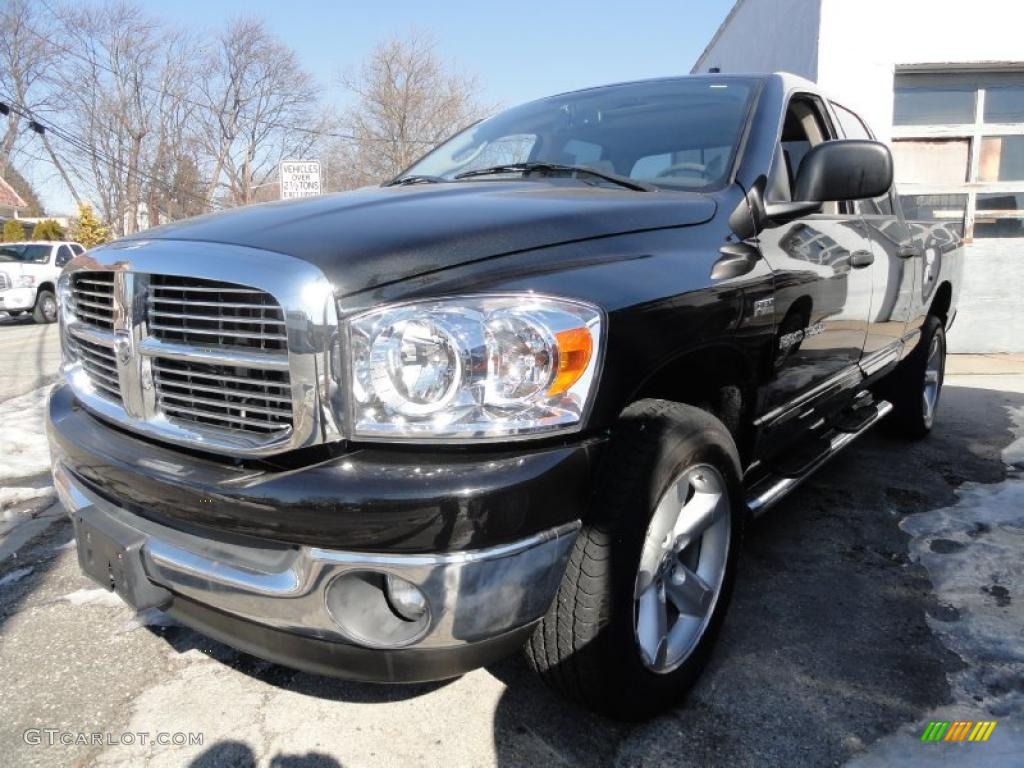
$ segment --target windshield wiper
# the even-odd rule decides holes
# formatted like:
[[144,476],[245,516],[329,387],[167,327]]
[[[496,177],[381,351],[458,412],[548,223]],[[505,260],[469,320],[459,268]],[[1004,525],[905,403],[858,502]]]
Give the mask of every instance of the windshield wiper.
[[446,182],[449,180],[439,176],[429,175],[410,175],[398,177],[382,185],[387,187],[394,186],[401,186],[422,183],[439,183]]
[[587,175],[607,181],[637,191],[654,191],[654,187],[632,179],[612,173],[603,172],[586,166],[534,161],[499,165],[466,171],[456,175],[455,180],[480,176],[513,173],[521,173],[525,175],[535,172],[556,174]]

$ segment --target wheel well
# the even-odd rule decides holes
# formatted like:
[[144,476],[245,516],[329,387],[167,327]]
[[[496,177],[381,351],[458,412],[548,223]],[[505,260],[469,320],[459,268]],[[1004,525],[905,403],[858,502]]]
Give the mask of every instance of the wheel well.
[[687,353],[664,366],[647,379],[633,397],[633,401],[649,398],[662,399],[692,405],[713,414],[728,428],[737,444],[741,457],[745,462],[749,457],[749,450],[752,446],[751,434],[744,417],[753,401],[755,389],[752,369],[745,357],[737,349],[726,346],[715,346],[704,348]]
[[943,282],[938,288],[929,310],[929,314],[933,315],[940,318],[945,326],[948,321],[948,314],[951,306],[952,298],[952,288],[950,282]]
[[52,282],[42,282],[37,288],[37,296],[41,291],[47,290],[52,293],[56,293],[54,285]]

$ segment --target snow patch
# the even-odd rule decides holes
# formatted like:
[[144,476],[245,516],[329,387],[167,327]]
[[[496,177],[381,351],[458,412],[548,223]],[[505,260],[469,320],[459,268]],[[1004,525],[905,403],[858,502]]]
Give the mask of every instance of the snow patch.
[[0,587],[8,586],[22,580],[33,572],[33,567],[24,567],[13,570],[2,577],[0,577]]
[[0,520],[6,522],[18,513],[11,508],[29,501],[47,500],[55,496],[55,489],[48,485],[44,487],[18,486],[0,487]]
[[88,588],[86,589],[81,589],[63,596],[62,599],[66,600],[76,606],[87,605],[99,605],[110,607],[124,608],[126,605],[116,593],[102,588]]
[[1024,470],[1024,407],[1008,409],[1010,418],[1013,424],[1011,431],[1014,435],[1016,439],[1002,451],[1002,460],[1008,465],[1015,466]]
[[163,628],[180,626],[179,622],[159,609],[153,608],[138,613],[123,625],[120,631],[122,633],[130,632],[143,627],[154,627]]
[[[958,502],[953,506],[912,515],[901,521],[901,528],[912,537],[909,544],[911,558],[925,567],[942,608],[941,616],[927,618],[929,626],[938,639],[964,661],[966,667],[949,678],[953,702],[927,714],[920,722],[904,724],[897,732],[880,740],[848,764],[855,766],[916,765],[1007,765],[1024,752],[1024,619],[1024,472],[1012,469],[1004,482],[989,485],[966,483],[957,490]],[[921,744],[920,737],[930,720],[994,720],[998,722],[988,742],[982,745],[949,743]],[[1002,453],[1005,463],[1024,469],[1024,408],[1009,409],[1016,440]]]
[[3,426],[4,436],[4,460],[0,465],[0,483],[11,479],[28,477],[47,472],[50,466],[50,457],[44,429],[44,415],[50,386],[46,386],[0,403],[0,422]]

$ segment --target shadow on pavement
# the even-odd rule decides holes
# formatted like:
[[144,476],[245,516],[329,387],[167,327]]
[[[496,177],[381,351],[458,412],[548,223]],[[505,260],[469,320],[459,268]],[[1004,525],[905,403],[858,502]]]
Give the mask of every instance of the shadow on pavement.
[[999,451],[1012,440],[1006,406],[1024,407],[1024,395],[948,385],[936,429],[928,439],[915,444],[888,438],[877,430],[858,441],[748,530],[732,605],[708,669],[678,709],[644,724],[626,725],[591,715],[550,695],[518,657],[488,670],[508,685],[495,712],[494,739],[500,766],[521,765],[539,750],[574,765],[839,764],[875,740],[950,698],[946,675],[963,664],[933,636],[925,619],[949,617],[937,603],[924,569],[910,562],[899,522],[905,515],[955,503],[954,488],[964,481],[996,483],[1006,476]]
[[[189,768],[254,768],[259,763],[251,748],[243,742],[230,740],[217,741],[189,763]],[[330,756],[322,753],[310,752],[302,755],[280,753],[271,757],[268,765],[272,768],[342,768],[342,764]]]

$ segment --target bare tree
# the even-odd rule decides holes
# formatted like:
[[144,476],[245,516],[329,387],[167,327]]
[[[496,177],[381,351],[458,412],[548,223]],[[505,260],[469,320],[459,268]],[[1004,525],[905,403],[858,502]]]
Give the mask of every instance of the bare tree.
[[[44,24],[44,18],[34,0],[4,0],[0,7],[0,98],[13,101],[0,144],[0,177],[4,174],[27,116],[30,120],[37,114],[52,111],[55,106],[50,101],[59,51],[44,31],[53,25]],[[77,202],[79,198],[73,182],[46,135],[40,134],[43,147]]]
[[206,58],[199,87],[202,97],[213,108],[201,116],[207,155],[211,164],[206,195],[209,199],[220,198],[228,205],[247,204],[257,199],[258,189],[266,185],[276,171],[278,162],[283,158],[302,155],[317,139],[318,114],[317,109],[318,91],[309,75],[303,70],[294,51],[275,39],[261,19],[241,18],[230,23]]
[[480,103],[477,78],[456,71],[438,55],[435,41],[424,33],[413,31],[403,37],[394,37],[378,45],[356,71],[341,76],[341,83],[357,97],[340,121],[340,130],[353,138],[336,141],[331,150],[332,188],[350,188],[381,182],[397,174],[430,148],[494,110]]
[[63,10],[67,48],[76,52],[63,62],[61,86],[67,105],[64,122],[69,139],[66,148],[76,172],[99,202],[103,217],[121,234],[136,232],[147,200],[152,200],[150,186],[161,181],[149,173],[151,167],[160,164],[160,151],[171,142],[165,131],[181,101],[168,88],[180,81],[189,44],[178,30],[170,29],[135,6],[122,3],[70,8]]

